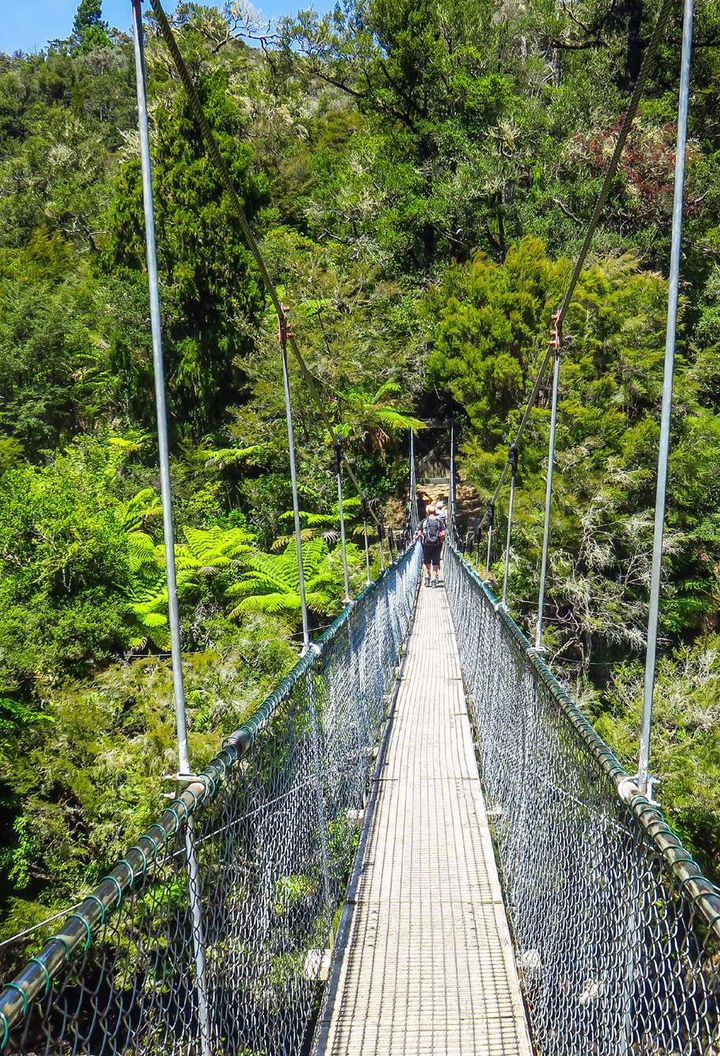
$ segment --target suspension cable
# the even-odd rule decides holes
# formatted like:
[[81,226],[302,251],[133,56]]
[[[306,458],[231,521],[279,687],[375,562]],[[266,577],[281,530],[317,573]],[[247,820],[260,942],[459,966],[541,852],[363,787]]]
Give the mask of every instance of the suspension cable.
[[[323,422],[329,433],[334,445],[340,439],[328,414],[316,379],[312,373],[294,337],[287,326],[287,314],[247,217],[242,203],[237,193],[228,167],[220,151],[216,137],[209,123],[191,74],[183,58],[160,0],[149,0],[160,29],[188,98],[211,159],[217,169],[247,244],[255,260],[266,290],[277,316],[279,325],[288,329],[288,345],[293,353]],[[349,476],[360,497],[364,493],[344,448],[342,454]],[[379,519],[370,506],[370,514],[379,529]]]
[[[557,327],[561,329],[588,255],[617,171],[620,159],[640,102],[650,68],[655,58],[666,23],[676,0],[664,0],[642,63],[641,67],[595,207],[590,220],[563,299],[556,315]],[[551,341],[547,347],[537,373],[519,425],[512,442],[517,446],[538,396],[546,368],[554,353],[554,347]],[[509,463],[505,462],[492,501],[496,502],[506,477]],[[157,0],[151,0],[154,6]]]

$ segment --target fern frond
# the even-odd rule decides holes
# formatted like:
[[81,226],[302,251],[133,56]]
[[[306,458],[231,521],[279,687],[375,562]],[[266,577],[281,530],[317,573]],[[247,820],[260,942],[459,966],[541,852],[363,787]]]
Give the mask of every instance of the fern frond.
[[[294,551],[294,534],[291,535],[283,535],[276,538],[271,545],[271,550],[275,552],[286,549],[292,544]],[[312,529],[306,528],[301,530],[301,542],[305,542],[313,538],[313,533]]]
[[136,614],[139,622],[144,626],[148,628],[159,628],[167,626],[169,618],[161,613],[153,612],[141,613]]
[[389,396],[400,396],[402,393],[402,389],[399,383],[393,379],[389,379],[383,383],[373,396],[373,402],[377,403]]
[[257,444],[241,448],[223,448],[205,452],[205,468],[216,468],[220,470],[246,462],[257,464],[258,457],[266,452],[266,445]]
[[154,488],[145,488],[140,491],[122,507],[122,527],[129,532],[139,531],[147,517],[160,516],[162,512],[162,507]]
[[157,565],[156,550],[155,543],[148,534],[140,531],[133,531],[128,534],[127,543],[130,572],[134,574],[147,567]]
[[287,592],[256,594],[242,599],[236,607],[230,611],[229,616],[236,619],[242,612],[262,612],[270,615],[287,614],[297,615],[301,612],[301,607],[299,594]]
[[340,609],[340,603],[332,598],[324,592],[320,591],[308,591],[306,594],[306,601],[309,609],[314,613],[321,616],[328,616],[337,613]]
[[184,533],[189,552],[203,567],[224,567],[250,551],[253,535],[241,528],[225,529],[219,526],[214,526],[208,529],[185,527]]
[[396,431],[411,430],[417,432],[424,428],[424,423],[420,420],[410,415],[405,414],[395,409],[388,407],[378,406],[373,409],[373,416],[381,426],[391,431]]

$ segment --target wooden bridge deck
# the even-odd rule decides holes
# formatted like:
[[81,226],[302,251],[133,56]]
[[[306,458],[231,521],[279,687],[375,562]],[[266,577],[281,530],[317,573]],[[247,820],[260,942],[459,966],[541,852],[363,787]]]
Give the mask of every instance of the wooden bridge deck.
[[362,847],[351,886],[323,1008],[315,1033],[314,1056],[531,1056],[523,1006],[475,758],[454,633],[444,589],[422,587],[391,729],[368,809]]

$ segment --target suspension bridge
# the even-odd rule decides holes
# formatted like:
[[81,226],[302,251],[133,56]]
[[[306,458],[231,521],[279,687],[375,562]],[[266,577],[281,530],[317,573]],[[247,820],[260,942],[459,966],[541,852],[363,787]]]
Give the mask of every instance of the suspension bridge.
[[[648,644],[648,672],[638,774],[626,771],[543,660],[542,637],[563,320],[592,241],[672,0],[664,1],[593,215],[503,473],[483,519],[489,559],[501,487],[510,472],[502,598],[467,562],[457,543],[455,437],[450,442],[449,525],[440,584],[425,586],[416,534],[418,485],[411,437],[408,524],[401,553],[389,561],[358,597],[351,601],[345,565],[345,608],[329,628],[313,641],[305,604],[287,351],[291,348],[320,410],[323,405],[244,213],[159,0],[151,5],[212,157],[226,186],[278,317],[303,619],[303,651],[294,668],[201,773],[193,773],[188,756],[176,591],[162,350],[140,0],[132,0],[179,762],[175,797],[88,896],[39,930],[17,937],[24,965],[0,992],[0,1051],[29,1055],[243,1056],[720,1056],[720,895],[667,824],[651,793],[648,768],[677,297],[693,4],[685,0],[673,239]],[[537,623],[532,645],[510,613],[507,593],[516,473],[521,435],[551,360],[553,368],[545,514]],[[341,548],[344,552],[343,473],[360,489],[348,457],[328,421],[335,444]],[[382,554],[383,521],[364,500],[363,520],[375,519]]]
[[28,1053],[317,1054],[648,1054],[713,1056],[720,1051],[720,898],[651,803],[590,726],[514,621],[458,551],[448,544],[441,588],[421,587],[420,555],[415,543],[349,606],[201,774],[187,775],[184,790],[0,994],[0,1022],[7,1051]]

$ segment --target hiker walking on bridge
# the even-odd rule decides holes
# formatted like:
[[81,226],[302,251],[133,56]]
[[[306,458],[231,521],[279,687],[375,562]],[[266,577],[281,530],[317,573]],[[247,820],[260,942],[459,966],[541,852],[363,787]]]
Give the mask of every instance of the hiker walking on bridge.
[[426,517],[421,523],[418,529],[417,536],[421,541],[423,554],[423,568],[425,576],[425,586],[437,586],[439,577],[440,557],[442,542],[445,536],[445,524],[437,514],[435,504],[429,504],[426,508]]

